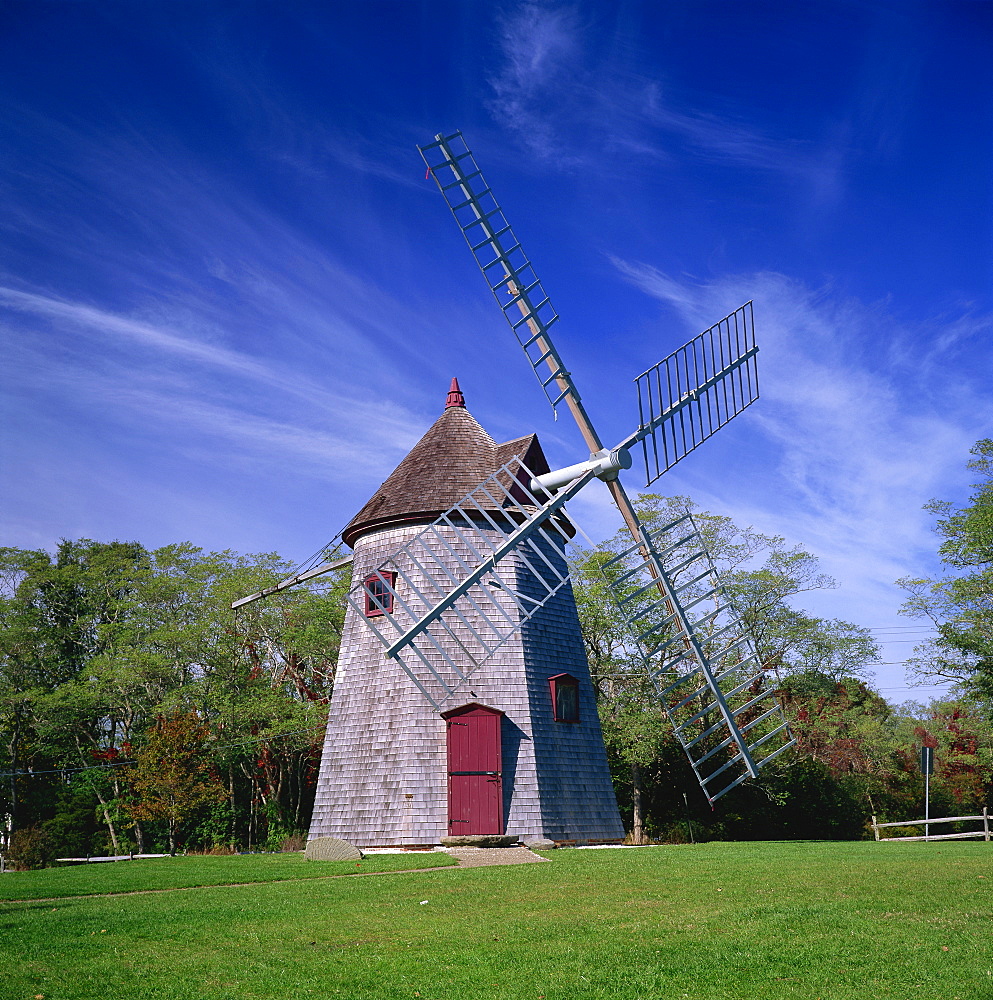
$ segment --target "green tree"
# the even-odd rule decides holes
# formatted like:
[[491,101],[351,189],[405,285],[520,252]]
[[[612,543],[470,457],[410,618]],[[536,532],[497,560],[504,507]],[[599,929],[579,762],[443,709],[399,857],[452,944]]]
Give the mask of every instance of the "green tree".
[[[85,539],[61,542],[53,558],[48,553],[6,550],[6,566],[15,570],[6,605],[4,669],[15,682],[11,689],[20,700],[19,708],[4,719],[12,740],[9,762],[11,772],[85,767],[116,741],[119,719],[109,710],[96,667],[107,646],[107,630],[130,615],[136,603],[137,590],[149,567],[148,553],[137,543],[100,543]],[[91,784],[114,848],[118,848],[113,785],[93,773]],[[52,784],[32,778],[18,782],[29,781],[34,789]],[[22,812],[14,801],[13,812]],[[20,754],[13,748],[20,742]]]
[[42,552],[0,547],[0,733],[2,737],[0,761],[8,775],[0,785],[0,812],[9,817],[13,830],[22,826],[23,797],[30,792],[28,784],[19,778],[19,773],[29,768],[38,758],[37,736],[33,724],[34,701],[44,686],[45,672],[37,640],[41,624],[40,612],[23,599],[22,585],[33,564],[48,557]]
[[897,783],[903,774],[905,813],[892,819],[923,817],[923,783],[919,771],[919,747],[926,745],[934,748],[935,770],[931,780],[932,815],[976,814],[989,803],[993,787],[993,723],[981,702],[968,697],[951,699],[936,699],[925,705],[912,702],[900,707],[895,714],[894,742],[897,747],[890,779]]
[[[778,537],[740,528],[730,518],[699,511],[689,498],[642,494],[637,501],[639,515],[650,529],[661,529],[690,512],[736,606],[738,616],[756,644],[767,679],[758,683],[775,684],[777,675],[813,670],[836,679],[866,672],[868,663],[879,653],[867,630],[845,622],[816,618],[794,608],[790,602],[806,592],[836,585],[820,571],[816,557]],[[617,783],[622,801],[630,802],[633,838],[638,840],[645,819],[640,806],[650,801],[656,827],[677,822],[683,791],[694,780],[638,659],[632,655],[632,642],[610,591],[624,569],[623,562],[610,561],[632,544],[623,531],[596,549],[575,549],[571,564],[574,590],[608,750],[614,772],[625,777]],[[673,768],[679,768],[687,780],[672,780]],[[685,525],[670,541],[685,533]],[[665,613],[659,610],[661,628]]]
[[[206,552],[188,542],[155,550],[141,611],[116,633],[106,675],[118,704],[134,706],[133,719],[150,719],[153,713],[197,710],[216,734],[214,763],[228,791],[224,802],[208,812],[205,829],[193,833],[199,840],[254,845],[279,830],[297,830],[308,824],[320,744],[334,673],[343,618],[342,582],[338,576],[319,582],[314,589],[296,588],[232,614],[231,601],[289,576],[292,568],[273,553],[245,555],[229,552]],[[136,837],[142,837],[140,816],[133,816]]]
[[[224,815],[214,818],[232,828],[239,816],[238,782],[248,784],[247,810],[241,806],[246,827],[242,841],[251,844],[268,843],[276,846],[285,836],[305,830],[309,822],[343,625],[350,571],[345,569],[318,579],[310,588],[294,588],[279,595],[244,607],[233,620],[233,636],[237,645],[235,655],[226,657],[203,680],[200,689],[214,726],[230,747],[219,760],[229,791]],[[260,587],[226,583],[222,598],[227,603]],[[329,561],[341,553],[324,553]],[[287,567],[276,578],[290,575]]]
[[993,439],[982,439],[970,450],[974,458],[966,464],[979,475],[969,503],[960,509],[945,501],[933,500],[925,507],[937,516],[935,530],[942,539],[938,552],[946,566],[959,572],[934,579],[904,578],[897,582],[911,595],[900,612],[908,616],[930,620],[937,630],[935,638],[917,648],[910,664],[912,673],[923,679],[953,680],[966,690],[993,706]]
[[224,786],[214,772],[207,746],[211,728],[194,712],[177,712],[158,719],[135,754],[135,762],[126,775],[130,794],[123,809],[137,820],[163,820],[167,827],[170,853],[175,854],[182,823],[206,804],[220,801],[225,795]]
[[[148,728],[158,715],[196,710],[218,736],[210,745],[229,792],[227,803],[214,809],[202,837],[233,843],[257,842],[278,830],[301,830],[309,820],[320,743],[340,640],[347,575],[338,574],[232,613],[231,601],[287,577],[293,568],[273,554],[208,553],[186,542],[149,552],[136,543],[104,543],[83,540],[61,543],[56,553],[0,549],[0,762],[9,776],[0,788],[0,802],[16,826],[49,821],[70,802],[72,814],[91,796],[115,854],[122,848],[120,760],[141,749]],[[67,816],[52,828],[78,845],[84,830],[71,831]],[[144,834],[140,817],[128,817],[141,850]]]

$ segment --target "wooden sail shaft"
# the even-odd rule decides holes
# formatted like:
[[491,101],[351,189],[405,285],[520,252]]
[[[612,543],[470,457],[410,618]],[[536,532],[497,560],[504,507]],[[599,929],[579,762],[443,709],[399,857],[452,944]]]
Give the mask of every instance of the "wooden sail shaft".
[[[547,352],[546,363],[552,372],[586,444],[592,453],[603,450],[603,445],[578,395],[567,376],[559,374],[557,355],[547,334],[539,330],[537,323],[529,316],[529,306],[519,298],[517,304],[542,351]],[[663,600],[667,615],[675,616],[676,612],[661,576],[656,566],[654,555],[644,543],[640,522],[635,508],[619,479],[605,481],[608,490],[643,558]],[[695,650],[688,636],[684,634],[682,640],[687,651]],[[511,293],[518,295],[518,289],[511,279],[508,283]]]
[[[547,331],[538,320],[537,313],[526,290],[518,286],[515,273],[497,234],[493,229],[465,175],[445,136],[438,133],[435,139],[445,158],[446,165],[451,169],[464,200],[459,207],[469,207],[486,238],[482,243],[490,243],[497,254],[497,259],[503,271],[506,285],[536,343],[555,382],[570,411],[591,454],[602,451],[604,446],[591,420],[571,379],[566,371]],[[670,615],[675,613],[654,562],[654,558],[649,548],[645,548],[636,509],[618,479],[606,482],[609,492],[649,569],[651,576],[655,580]],[[442,188],[440,180],[436,175],[435,182]]]

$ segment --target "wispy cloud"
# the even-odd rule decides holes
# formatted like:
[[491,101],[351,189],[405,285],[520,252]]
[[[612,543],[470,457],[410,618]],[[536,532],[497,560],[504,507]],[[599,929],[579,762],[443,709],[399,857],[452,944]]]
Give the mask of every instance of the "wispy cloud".
[[[75,408],[88,405],[91,413],[126,423],[153,419],[159,425],[170,424],[184,432],[173,439],[189,443],[191,432],[258,455],[265,453],[284,462],[288,454],[327,471],[333,467],[339,477],[368,474],[384,450],[398,456],[417,439],[410,430],[412,414],[388,400],[376,401],[336,381],[323,384],[300,373],[222,346],[194,339],[191,334],[82,304],[0,286],[0,304],[46,322],[47,330],[30,325],[16,327],[19,336],[10,356],[18,374],[17,393],[39,392]],[[288,416],[275,420],[267,411],[275,408]],[[71,329],[75,339],[65,340]]]
[[[8,108],[7,122],[33,149],[33,184],[10,187],[9,212],[1,224],[13,249],[0,269],[0,319],[6,326],[8,386],[23,400],[29,392],[44,394],[48,405],[78,410],[84,397],[92,404],[84,419],[128,423],[139,413],[184,428],[175,440],[188,440],[193,428],[258,454],[269,440],[274,453],[295,453],[305,465],[337,463],[338,479],[374,464],[387,468],[415,438],[417,393],[407,390],[410,372],[426,364],[417,333],[433,321],[375,280],[370,268],[347,261],[344,239],[322,241],[308,226],[204,163],[191,151],[163,134],[154,144],[133,130],[119,127],[78,130],[35,113]],[[360,237],[370,226],[355,224],[350,199],[331,199],[321,207],[320,226]],[[32,281],[33,255],[47,260],[43,283]],[[385,239],[375,249],[382,259],[391,243]],[[289,433],[294,419],[307,433]]]
[[595,27],[574,6],[525,0],[508,10],[500,22],[502,64],[489,80],[495,96],[489,103],[491,114],[500,125],[514,131],[533,154],[565,168],[600,163],[606,153],[649,161],[672,160],[676,151],[717,162],[804,179],[819,203],[834,198],[839,188],[844,146],[837,139],[822,149],[803,138],[773,134],[749,122],[745,114],[723,113],[670,100],[651,60],[633,57],[630,44],[619,46],[625,57],[595,55],[594,32],[606,28],[602,22]]
[[587,91],[585,56],[581,20],[574,8],[527,0],[498,14],[500,68],[488,79],[494,95],[487,105],[496,123],[518,137],[525,147],[541,160],[554,157],[560,166],[579,165],[586,157],[573,147],[567,136],[575,127],[578,117],[574,105],[581,91]]
[[271,369],[236,352],[214,345],[189,339],[172,330],[118,315],[85,304],[0,286],[0,302],[17,311],[29,313],[60,323],[127,340],[134,344],[186,359],[239,376],[252,378],[269,385],[277,385],[281,388],[297,389],[299,384],[279,378]]
[[579,18],[573,8],[526,0],[498,19],[501,47],[504,63],[499,74],[491,80],[502,110],[512,122],[517,115],[530,115],[535,103],[540,102],[549,89],[567,81],[573,70],[582,70],[580,62],[582,54]]
[[[913,369],[894,369],[888,343],[901,338],[900,324],[892,317],[881,316],[879,307],[837,298],[831,289],[814,290],[776,273],[738,276],[702,284],[676,279],[651,267],[615,261],[618,270],[638,287],[676,309],[689,329],[701,329],[744,299],[754,298],[761,353],[763,403],[751,416],[781,448],[781,465],[795,489],[811,506],[854,507],[880,514],[892,505],[884,490],[937,487],[962,456],[954,454],[956,444],[971,443],[991,422],[980,402],[988,388],[980,368],[969,375],[943,357],[936,346],[927,358],[916,357]],[[983,356],[989,353],[978,336],[985,324],[973,321],[968,328]],[[934,343],[938,344],[956,321],[935,322]]]
[[[970,446],[993,428],[986,400],[993,353],[982,335],[986,323],[974,317],[934,321],[933,350],[910,370],[893,366],[890,345],[907,334],[898,321],[879,307],[841,299],[830,289],[812,289],[778,274],[740,275],[705,284],[676,278],[649,266],[615,259],[614,264],[625,278],[679,314],[689,334],[704,328],[748,297],[754,299],[763,399],[738,420],[748,423],[745,457],[714,451],[726,465],[709,465],[706,455],[680,466],[656,487],[663,492],[688,492],[703,506],[729,514],[738,521],[801,543],[821,557],[825,570],[841,582],[841,589],[807,598],[815,610],[865,624],[892,623],[904,598],[894,581],[904,575],[928,576],[936,570],[935,541],[924,505],[933,496],[960,496],[967,476],[964,467]],[[938,344],[955,345],[961,337],[971,338],[977,366],[967,373]]]

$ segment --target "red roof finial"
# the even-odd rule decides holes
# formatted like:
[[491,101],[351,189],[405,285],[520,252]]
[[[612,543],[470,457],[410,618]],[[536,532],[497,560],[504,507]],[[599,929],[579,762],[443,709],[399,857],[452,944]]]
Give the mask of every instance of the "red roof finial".
[[453,377],[446,401],[445,409],[456,407],[465,408],[465,399],[460,389],[457,378]]

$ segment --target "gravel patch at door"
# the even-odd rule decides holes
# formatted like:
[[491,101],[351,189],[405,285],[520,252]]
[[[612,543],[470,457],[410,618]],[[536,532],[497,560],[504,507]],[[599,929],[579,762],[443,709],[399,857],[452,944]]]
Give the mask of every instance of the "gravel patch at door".
[[548,861],[549,859],[538,856],[527,848],[448,848],[445,852],[457,859],[460,867],[470,867],[492,865],[509,865]]

